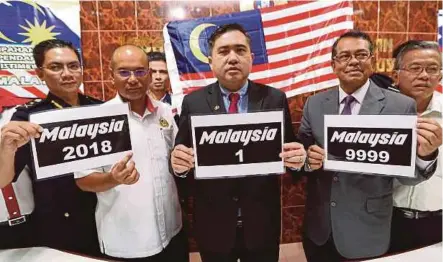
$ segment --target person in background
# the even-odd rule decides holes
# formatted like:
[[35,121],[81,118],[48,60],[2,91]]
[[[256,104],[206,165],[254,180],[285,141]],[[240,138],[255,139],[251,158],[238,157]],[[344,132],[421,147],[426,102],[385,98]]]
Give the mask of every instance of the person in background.
[[[398,183],[394,183],[394,205],[391,232],[391,247],[390,252],[400,252],[440,242],[442,241],[442,165],[443,157],[441,145],[439,151],[439,157],[435,174],[428,180],[414,186],[403,185]],[[393,52],[395,60],[393,78],[401,93],[413,98],[417,104],[417,113],[420,118],[431,119],[442,126],[442,95],[435,90],[442,80],[442,59],[438,44],[434,42],[414,40],[410,40],[397,47]]]
[[149,65],[149,69],[151,70],[151,74],[152,80],[149,86],[149,93],[154,99],[171,105],[171,96],[169,93],[170,85],[165,54],[161,52],[154,51],[148,53]]

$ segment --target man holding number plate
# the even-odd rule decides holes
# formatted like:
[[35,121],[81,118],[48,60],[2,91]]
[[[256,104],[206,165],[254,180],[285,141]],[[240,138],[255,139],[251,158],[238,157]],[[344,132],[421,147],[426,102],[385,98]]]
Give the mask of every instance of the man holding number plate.
[[181,209],[178,198],[174,177],[169,171],[169,156],[177,129],[171,109],[168,105],[150,98],[146,93],[151,80],[147,56],[141,48],[131,45],[124,45],[115,50],[111,59],[111,74],[114,86],[117,90],[117,95],[104,105],[120,106],[127,102],[130,108],[129,119],[130,132],[132,141],[132,152],[119,160],[114,165],[98,166],[93,169],[75,173],[76,181],[79,187],[86,191],[97,193],[98,199],[96,214],[97,229],[102,253],[113,259],[123,261],[137,259],[136,261],[177,262],[187,262],[189,258],[186,237],[182,230]]
[[248,81],[254,55],[251,51],[251,38],[239,24],[227,24],[216,29],[209,39],[209,64],[218,81],[184,97],[179,124],[179,130],[171,157],[171,166],[176,175],[182,177],[196,178],[193,189],[195,205],[194,222],[195,235],[203,262],[220,261],[263,261],[270,262],[279,260],[280,216],[280,189],[278,176],[266,173],[284,172],[283,165],[294,170],[300,169],[304,163],[306,153],[302,145],[296,142],[293,133],[286,95],[278,89]]
[[[438,147],[442,142],[441,127],[432,120],[419,118],[416,122],[416,106],[414,100],[396,92],[381,88],[368,79],[372,73],[373,45],[368,35],[358,31],[350,31],[339,37],[332,46],[332,67],[339,80],[339,87],[310,97],[305,104],[301,126],[299,130],[299,138],[308,149],[308,157],[305,168],[308,179],[303,245],[308,261],[338,261],[373,257],[383,255],[389,249],[393,196],[393,175],[398,175],[397,180],[404,184],[416,184],[427,179],[435,172]],[[328,172],[324,160],[331,161]],[[402,175],[398,170],[406,171]],[[377,118],[378,114],[384,117]]]
[[[31,172],[35,207],[34,211],[30,216],[34,231],[31,237],[34,246],[44,246],[89,255],[99,255],[97,236],[95,227],[94,212],[97,200],[94,194],[81,191],[75,183],[72,173],[67,172],[65,176],[40,181],[36,180],[36,174],[32,159],[30,142],[31,138],[40,139],[43,131],[43,127],[29,121],[30,114],[49,110],[76,107],[86,105],[100,104],[101,101],[80,94],[79,90],[82,80],[82,68],[80,62],[80,55],[75,47],[71,43],[55,39],[41,42],[34,47],[33,52],[38,77],[45,82],[49,90],[46,99],[19,107],[12,117],[11,121],[2,128],[0,148],[0,187],[7,188],[12,181],[16,181],[22,172]],[[61,153],[47,150],[42,153],[50,158]],[[30,219],[17,213],[16,219]],[[58,145],[60,141],[54,142]]]

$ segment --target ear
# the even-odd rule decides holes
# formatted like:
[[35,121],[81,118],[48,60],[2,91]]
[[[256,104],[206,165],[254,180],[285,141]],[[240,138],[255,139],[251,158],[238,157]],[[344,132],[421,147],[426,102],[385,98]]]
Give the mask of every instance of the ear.
[[45,76],[43,70],[39,68],[36,68],[35,71],[38,77],[43,81],[45,81]]
[[255,54],[251,52],[251,54],[252,62],[253,62],[255,58]]
[[114,86],[114,70],[113,72],[112,68],[109,67],[109,70],[112,83]]
[[208,56],[208,62],[211,69],[212,70],[213,70],[212,63],[212,56]]
[[398,70],[394,70],[392,73],[392,77],[394,85],[397,86],[398,86],[399,82],[399,72]]

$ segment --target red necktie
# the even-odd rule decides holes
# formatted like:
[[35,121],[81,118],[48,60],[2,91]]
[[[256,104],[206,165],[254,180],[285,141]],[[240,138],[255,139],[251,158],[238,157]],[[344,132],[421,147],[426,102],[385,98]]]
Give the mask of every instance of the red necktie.
[[230,93],[229,96],[230,103],[228,111],[228,113],[238,113],[238,105],[237,105],[240,98],[240,95],[237,93]]

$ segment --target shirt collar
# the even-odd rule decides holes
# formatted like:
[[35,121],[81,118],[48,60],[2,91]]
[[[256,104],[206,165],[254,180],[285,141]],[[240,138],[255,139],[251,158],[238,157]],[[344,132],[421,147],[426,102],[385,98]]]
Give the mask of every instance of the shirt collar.
[[[237,92],[233,92],[236,93],[237,93],[242,97],[246,95],[248,88],[249,82],[248,79],[244,85],[243,85],[241,89],[240,88]],[[227,96],[231,93],[234,93],[225,88],[220,84],[219,83],[220,89],[221,91],[223,96]]]
[[[156,113],[158,109],[158,102],[152,99],[151,99],[149,95],[146,95],[146,109],[144,114],[142,117],[149,115],[153,113]],[[126,103],[121,97],[118,93],[117,94],[114,98],[109,101],[109,103]],[[128,103],[128,104],[130,108],[130,103]],[[135,113],[133,112],[131,111],[131,113]]]
[[[369,78],[364,85],[351,94],[359,104],[362,104],[364,98],[369,88],[370,82]],[[343,101],[348,95],[340,86],[339,89],[339,97],[340,105]]]
[[443,103],[443,95],[436,91],[434,91],[430,102],[429,103],[427,109],[420,115],[422,116],[435,112],[439,113],[441,116],[443,109],[442,111]]
[[[73,106],[67,103],[61,98],[50,92],[49,92],[46,97],[47,100],[56,108],[64,108],[71,107]],[[79,105],[87,105],[89,104],[86,96],[79,92],[78,91]]]

